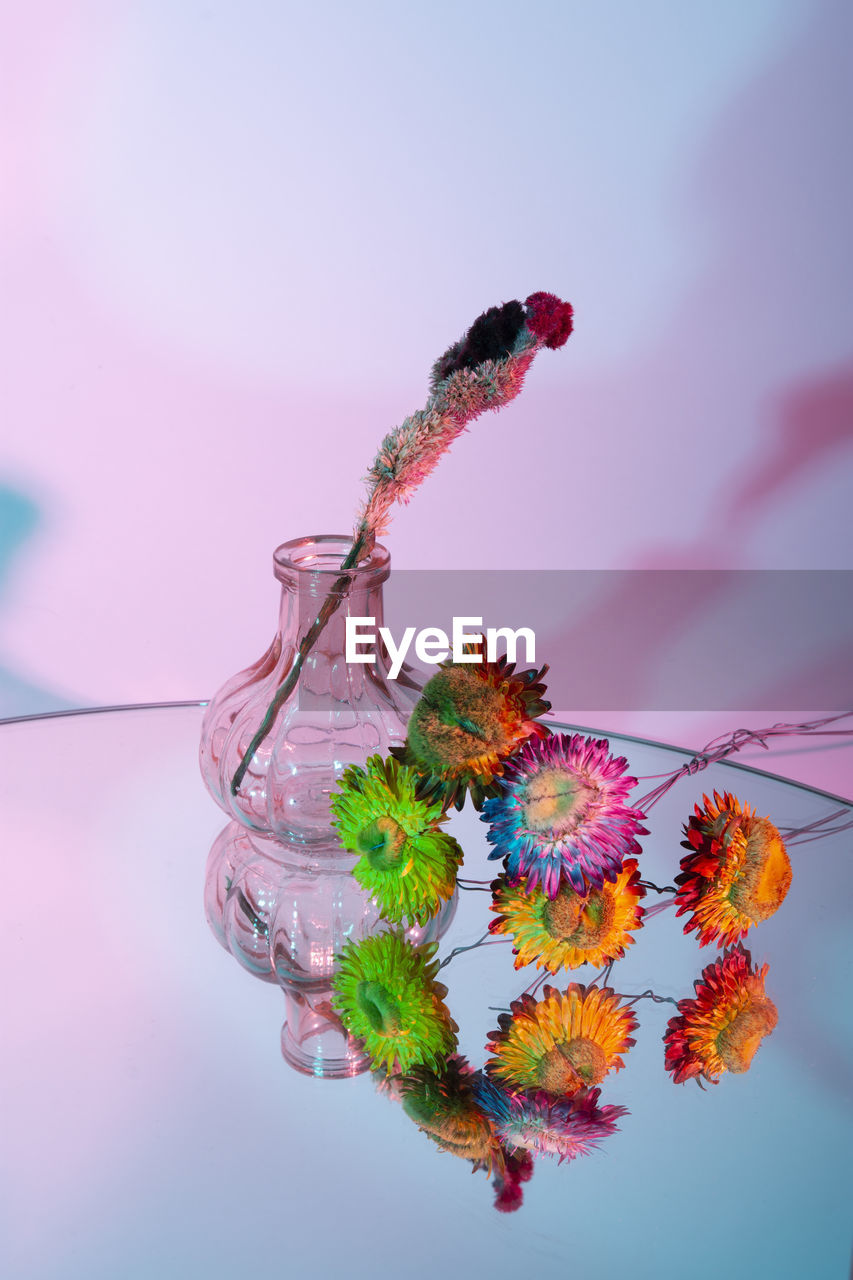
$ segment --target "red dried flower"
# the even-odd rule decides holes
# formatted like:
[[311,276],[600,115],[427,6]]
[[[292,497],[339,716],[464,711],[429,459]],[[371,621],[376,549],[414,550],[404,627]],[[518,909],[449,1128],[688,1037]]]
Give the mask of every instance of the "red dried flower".
[[551,293],[539,291],[529,295],[524,302],[528,310],[527,325],[531,332],[549,348],[556,349],[565,344],[573,329],[573,307]]
[[777,1009],[766,993],[764,984],[768,966],[753,968],[750,952],[739,945],[731,948],[705,969],[694,984],[695,996],[678,1002],[678,1013],[669,1021],[665,1035],[665,1064],[675,1083],[682,1083],[691,1078],[703,1078],[715,1084],[723,1072],[741,1073],[748,1070],[761,1040],[772,1032],[777,1022]]

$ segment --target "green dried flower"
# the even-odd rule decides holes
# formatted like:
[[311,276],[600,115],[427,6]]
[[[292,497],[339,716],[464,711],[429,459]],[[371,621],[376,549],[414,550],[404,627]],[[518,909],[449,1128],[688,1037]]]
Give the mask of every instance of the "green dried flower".
[[366,767],[352,766],[345,772],[331,800],[333,823],[345,848],[361,856],[352,871],[359,884],[379,902],[383,916],[397,924],[407,920],[423,924],[452,896],[464,852],[456,840],[439,827],[447,819],[440,802],[420,795],[418,774],[394,760],[374,756],[367,760]]
[[398,933],[386,933],[346,944],[333,984],[332,1002],[349,1033],[362,1041],[376,1068],[398,1069],[404,1073],[420,1063],[437,1068],[455,1048],[457,1027],[443,1001],[447,994],[447,988],[435,981],[439,965],[434,958],[437,943],[412,947]]

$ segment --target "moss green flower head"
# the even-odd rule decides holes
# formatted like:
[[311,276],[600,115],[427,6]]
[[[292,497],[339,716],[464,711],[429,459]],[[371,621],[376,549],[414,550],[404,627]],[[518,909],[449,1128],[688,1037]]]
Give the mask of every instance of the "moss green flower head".
[[486,797],[499,795],[498,780],[503,773],[505,761],[528,739],[547,737],[550,732],[547,726],[535,718],[550,709],[543,681],[547,668],[518,671],[503,655],[493,662],[464,663],[446,662],[426,684],[409,720],[405,747],[391,749],[393,756],[418,772],[424,790],[447,806],[461,809],[469,792],[475,808],[481,808]]
[[494,1168],[502,1169],[502,1153],[491,1122],[476,1099],[473,1086],[476,1078],[466,1059],[451,1055],[438,1072],[423,1066],[416,1067],[409,1073],[399,1078],[397,1084],[405,1112],[440,1149],[471,1161],[475,1169],[486,1169],[490,1174]]
[[332,1002],[348,1032],[363,1042],[375,1068],[405,1072],[420,1063],[437,1069],[455,1049],[457,1027],[443,1001],[447,994],[447,988],[435,981],[439,963],[434,959],[437,943],[413,946],[397,933],[390,932],[347,943],[341,957],[339,970],[334,977]]
[[376,755],[367,760],[366,767],[353,766],[346,770],[331,800],[333,823],[345,848],[361,856],[352,871],[357,881],[378,902],[383,916],[394,922],[415,921],[422,926],[454,893],[457,871],[464,854],[457,841],[439,827],[446,819],[440,800],[423,798],[419,793],[416,770]]

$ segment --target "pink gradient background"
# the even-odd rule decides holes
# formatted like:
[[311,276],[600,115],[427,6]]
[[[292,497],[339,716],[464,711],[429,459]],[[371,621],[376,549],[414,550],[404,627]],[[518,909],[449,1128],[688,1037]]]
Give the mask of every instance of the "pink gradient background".
[[[485,306],[544,287],[574,302],[578,329],[563,352],[539,357],[521,399],[462,438],[413,505],[396,516],[388,541],[397,567],[850,567],[853,458],[853,302],[849,248],[853,187],[849,166],[851,6],[822,0],[581,5],[567,2],[431,4],[36,3],[0,14],[4,67],[0,98],[3,438],[0,463],[0,715],[79,705],[205,697],[267,645],[277,607],[269,553],[285,537],[348,526],[360,496],[358,482],[383,432],[423,402],[429,364]],[[608,726],[699,744],[733,718],[635,714]],[[787,771],[849,794],[849,756],[828,750],[785,757]]]

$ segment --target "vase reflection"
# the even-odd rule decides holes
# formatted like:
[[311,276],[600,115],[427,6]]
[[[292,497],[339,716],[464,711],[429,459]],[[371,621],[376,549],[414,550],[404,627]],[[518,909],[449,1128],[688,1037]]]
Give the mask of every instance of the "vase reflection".
[[[208,855],[204,892],[205,916],[216,939],[251,975],[279,986],[285,995],[286,1018],[282,1033],[282,1052],[288,1064],[305,1074],[328,1078],[354,1076],[369,1069],[369,1060],[358,1041],[347,1034],[331,1004],[331,981],[343,946],[389,928],[374,900],[358,884],[350,872],[356,858],[330,843],[321,851],[307,851],[252,832],[235,819],[220,832]],[[425,926],[411,924],[404,933],[413,944],[439,940],[448,929],[456,911],[456,895]]]

